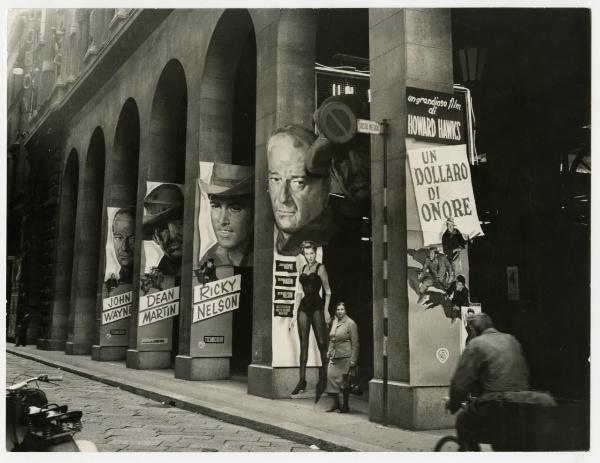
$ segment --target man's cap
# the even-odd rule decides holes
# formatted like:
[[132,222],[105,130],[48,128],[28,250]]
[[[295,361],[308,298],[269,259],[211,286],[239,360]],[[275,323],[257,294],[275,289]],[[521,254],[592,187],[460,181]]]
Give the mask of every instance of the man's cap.
[[446,221],[447,225],[448,223],[455,224],[454,218],[453,217],[449,217]]
[[432,246],[427,249],[430,251],[436,251],[437,253],[438,249],[436,246]]
[[157,224],[176,217],[181,218],[183,209],[183,195],[180,188],[176,185],[172,184],[162,184],[157,187],[148,194],[144,200],[144,205],[146,208],[146,214],[143,218],[143,233],[151,233],[153,227]]
[[229,197],[245,195],[252,195],[254,191],[254,168],[249,166],[243,166],[227,164],[214,163],[211,177],[208,183],[201,180],[199,181],[201,190],[211,196],[225,197]]

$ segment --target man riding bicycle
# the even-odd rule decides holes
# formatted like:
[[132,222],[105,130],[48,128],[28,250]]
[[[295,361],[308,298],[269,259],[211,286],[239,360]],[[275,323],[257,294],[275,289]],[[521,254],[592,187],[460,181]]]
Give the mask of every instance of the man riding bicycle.
[[494,328],[491,317],[483,313],[468,316],[467,322],[472,329],[475,337],[468,344],[462,354],[450,386],[450,398],[446,406],[453,414],[462,408],[456,419],[456,427],[458,438],[466,451],[479,451],[479,442],[494,443],[498,441],[498,422],[505,416],[500,411],[504,403],[521,403],[543,405],[554,405],[554,400],[547,394],[529,390],[529,374],[521,346],[512,335],[500,332]]

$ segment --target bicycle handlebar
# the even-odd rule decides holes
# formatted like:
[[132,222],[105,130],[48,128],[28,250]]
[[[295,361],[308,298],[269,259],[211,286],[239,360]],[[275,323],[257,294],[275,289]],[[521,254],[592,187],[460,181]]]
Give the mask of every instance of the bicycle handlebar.
[[60,376],[51,376],[46,374],[42,374],[35,377],[30,378],[26,380],[7,387],[6,388],[7,391],[16,391],[25,387],[31,382],[38,381],[47,382],[62,381],[64,377]]

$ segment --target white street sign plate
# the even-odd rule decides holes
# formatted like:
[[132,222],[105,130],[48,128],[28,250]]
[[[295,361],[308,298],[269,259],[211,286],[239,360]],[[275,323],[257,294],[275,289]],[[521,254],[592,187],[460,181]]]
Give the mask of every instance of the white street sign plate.
[[359,133],[372,134],[378,135],[383,134],[383,125],[377,122],[369,120],[357,119],[357,130]]

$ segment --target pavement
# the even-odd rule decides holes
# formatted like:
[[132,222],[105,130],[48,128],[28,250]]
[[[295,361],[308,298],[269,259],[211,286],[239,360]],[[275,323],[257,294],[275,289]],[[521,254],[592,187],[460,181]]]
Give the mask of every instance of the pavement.
[[[351,412],[347,414],[323,413],[327,403],[322,399],[316,406],[312,397],[273,400],[247,394],[244,378],[213,381],[188,381],[174,378],[173,370],[136,370],[126,368],[124,361],[98,362],[87,356],[67,355],[59,351],[41,351],[32,346],[18,348],[7,346],[7,362],[14,355],[74,374],[92,381],[80,386],[85,390],[94,391],[94,382],[120,389],[151,400],[133,404],[133,414],[142,413],[145,408],[156,408],[158,421],[164,421],[167,427],[181,425],[176,414],[186,411],[210,421],[190,426],[189,444],[198,447],[182,447],[188,451],[199,451],[203,448],[230,451],[308,451],[317,449],[331,451],[391,452],[408,451],[431,451],[440,436],[455,433],[452,429],[425,431],[411,431],[392,426],[383,426],[368,420],[368,401],[352,397],[350,403]],[[237,439],[222,439],[222,429],[207,429],[216,441],[198,444],[198,430],[216,423],[221,426],[232,425],[244,427],[243,431],[253,433],[251,439],[241,444],[229,443]],[[161,443],[160,437],[164,429],[153,429],[154,436],[150,441],[158,446],[157,451],[178,448]],[[94,413],[114,413],[117,422],[120,415],[119,404],[105,409],[103,402]],[[170,428],[175,436],[187,435],[188,427],[182,429]],[[124,446],[121,450],[109,445],[105,450],[137,451],[121,441]],[[235,436],[239,429],[229,431],[228,436]],[[67,394],[64,402],[69,403],[70,393],[64,388]],[[42,372],[29,370],[31,376]],[[121,432],[136,434],[135,430]],[[170,413],[176,417],[169,421]]]
[[95,443],[100,452],[305,452],[319,452],[309,446],[229,423],[152,400],[75,374],[62,371],[16,355],[7,354],[7,379],[10,383],[15,378],[23,378],[35,373],[40,374],[61,375],[63,380],[56,383],[39,383],[39,387],[45,392],[50,402],[68,405],[70,410],[82,410],[82,430],[74,436],[78,440],[87,440]]

